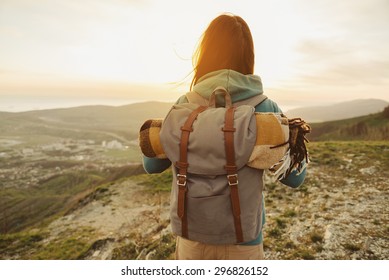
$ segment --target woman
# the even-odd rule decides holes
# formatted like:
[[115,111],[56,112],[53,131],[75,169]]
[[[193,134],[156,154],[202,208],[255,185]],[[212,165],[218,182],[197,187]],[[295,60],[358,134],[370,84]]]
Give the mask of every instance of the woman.
[[[223,14],[213,20],[204,33],[194,56],[194,75],[190,89],[208,100],[212,92],[218,85],[226,88],[230,94],[233,102],[241,102],[263,93],[261,79],[254,74],[254,49],[253,40],[248,25],[241,17],[229,14]],[[262,230],[257,238],[248,242],[230,245],[212,245],[177,237],[176,259],[264,259]],[[163,171],[171,165],[170,160],[144,157],[144,168],[149,173],[158,173]],[[298,187],[305,180],[305,169],[299,172],[295,170],[287,177],[280,182],[291,187]],[[277,104],[269,99],[267,99],[255,107],[255,112],[265,112],[282,113]],[[188,103],[185,95],[178,99],[177,103]],[[265,210],[262,202],[262,222],[265,223]]]

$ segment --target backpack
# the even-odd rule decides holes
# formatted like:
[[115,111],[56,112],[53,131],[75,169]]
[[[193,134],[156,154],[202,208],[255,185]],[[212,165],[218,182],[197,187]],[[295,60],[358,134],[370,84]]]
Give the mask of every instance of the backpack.
[[[256,143],[256,119],[254,106],[266,99],[263,95],[247,102],[256,104],[248,105],[232,106],[231,97],[227,90],[222,87],[217,87],[210,96],[209,103],[191,94],[187,96],[189,101],[195,102],[174,105],[163,121],[159,136],[163,151],[173,164],[173,175],[170,218],[173,233],[188,239],[210,244],[233,244],[251,241],[257,238],[262,228],[262,210],[263,170],[250,167],[247,164]],[[225,107],[216,107],[216,96],[221,96]]]

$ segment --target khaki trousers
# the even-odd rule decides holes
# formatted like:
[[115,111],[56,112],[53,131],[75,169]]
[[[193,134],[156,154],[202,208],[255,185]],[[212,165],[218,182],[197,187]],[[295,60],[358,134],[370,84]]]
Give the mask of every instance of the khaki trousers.
[[213,245],[201,243],[196,241],[192,241],[178,236],[176,242],[176,250],[175,254],[177,260],[260,260],[264,259],[263,243],[256,245]]

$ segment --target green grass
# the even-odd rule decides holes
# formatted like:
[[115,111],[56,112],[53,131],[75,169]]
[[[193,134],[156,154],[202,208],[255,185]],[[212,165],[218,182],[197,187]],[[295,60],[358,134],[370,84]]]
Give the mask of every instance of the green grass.
[[296,210],[295,212],[293,209],[290,209],[286,210],[283,214],[284,217],[290,217],[288,218],[295,217],[297,216]]
[[375,114],[344,120],[326,122],[322,123],[311,123],[312,131],[308,138],[317,141],[344,141],[367,140],[377,141],[380,140],[389,140],[389,119],[382,113]]
[[7,234],[0,234],[0,259],[4,259],[9,255],[24,255],[27,250],[36,249],[40,247],[40,242],[46,237],[44,233],[28,232],[21,232],[23,233]]
[[18,259],[57,260],[61,259],[65,260],[80,259],[89,249],[94,236],[94,230],[87,227],[81,227],[75,230],[68,230],[50,241],[46,241],[48,234],[47,232],[39,231],[26,231],[18,233],[8,234],[0,234],[0,259],[12,258],[16,255]]
[[101,186],[109,187],[114,182],[144,172],[140,165],[129,165],[118,167],[113,167],[103,171],[92,170],[86,171],[70,171],[66,173],[55,175],[39,183],[36,187],[12,189],[10,188],[0,189],[0,233],[10,233],[19,231],[46,221],[46,219],[52,219],[64,213],[68,212],[72,209],[77,206],[80,201],[89,196]]
[[36,187],[24,189],[0,189],[0,233],[6,233],[19,231],[27,227],[40,223],[46,219],[58,214],[70,207],[72,202],[72,197],[84,191],[97,185],[103,178],[94,174],[89,174],[81,172],[76,172],[53,176],[43,182]]
[[285,220],[281,218],[276,218],[275,221],[277,225],[280,229],[282,229],[286,228],[287,224]]
[[139,147],[135,146],[130,146],[126,149],[121,150],[117,149],[108,149],[104,151],[103,155],[111,160],[115,161],[116,162],[139,162],[139,164],[142,160],[140,149]]
[[355,252],[360,250],[361,248],[361,246],[357,244],[349,243],[347,243],[343,245],[344,248],[352,252]]
[[33,252],[29,254],[29,259],[48,260],[72,260],[81,259],[87,253],[91,246],[93,240],[94,230],[90,228],[86,227],[82,227],[75,230],[71,230],[67,232],[46,244],[42,245],[38,250]]
[[323,233],[316,231],[312,232],[311,232],[309,236],[310,240],[314,243],[320,243],[324,240],[324,236]]
[[[311,160],[313,164],[319,165],[325,169],[328,167],[335,171],[341,171],[340,166],[349,166],[350,170],[360,169],[361,168],[370,166],[374,166],[384,173],[389,173],[389,141],[340,141],[336,142],[313,142],[308,145]],[[378,161],[380,164],[376,165]]]
[[315,260],[315,252],[310,249],[306,248],[301,248],[303,249],[296,250],[294,253],[294,257],[298,259],[309,260]]
[[148,190],[151,192],[158,192],[160,191],[167,192],[171,190],[172,178],[172,171],[170,169],[158,174],[145,174],[134,177],[134,180],[143,185],[148,186]]
[[94,230],[87,227],[82,227],[75,230],[70,230],[49,241],[45,241],[49,234],[46,232],[26,231],[12,234],[0,234],[0,259],[11,258],[15,256],[19,259],[28,259],[32,260],[36,259],[40,260],[79,259],[89,250],[94,234]]

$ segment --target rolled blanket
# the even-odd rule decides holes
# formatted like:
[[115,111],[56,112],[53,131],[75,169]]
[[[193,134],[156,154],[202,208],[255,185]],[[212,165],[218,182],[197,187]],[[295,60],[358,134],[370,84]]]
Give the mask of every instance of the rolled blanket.
[[[304,161],[308,162],[308,153],[305,144],[308,140],[306,139],[305,135],[310,132],[310,127],[301,119],[287,119],[283,114],[265,113],[255,113],[256,121],[256,142],[247,165],[257,169],[268,169],[280,177],[283,177],[290,173],[294,168],[301,168]],[[139,135],[139,144],[142,152],[146,157],[163,159],[167,158],[163,150],[160,140],[159,133],[163,123],[163,119],[151,119],[146,121],[142,126]]]
[[255,113],[256,121],[256,142],[248,162],[247,165],[257,169],[268,169],[281,160],[287,151],[289,147],[288,143],[289,135],[288,121],[286,117],[281,114],[267,113]]
[[139,134],[139,144],[142,152],[146,157],[155,158],[165,159],[166,157],[161,144],[159,135],[162,125],[163,119],[149,119],[141,126]]

